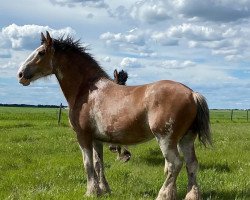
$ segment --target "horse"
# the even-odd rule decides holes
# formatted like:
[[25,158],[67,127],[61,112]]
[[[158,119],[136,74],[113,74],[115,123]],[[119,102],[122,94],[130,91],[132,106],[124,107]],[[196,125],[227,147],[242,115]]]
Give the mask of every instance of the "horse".
[[114,82],[120,85],[126,85],[126,82],[128,78],[128,75],[126,71],[122,70],[118,73],[118,72],[115,68],[114,73]]
[[196,180],[198,164],[194,146],[194,140],[198,137],[201,143],[207,146],[211,143],[211,136],[209,114],[209,110],[205,97],[189,88],[183,84],[169,80],[163,80],[153,83],[135,86],[122,86],[115,83],[100,66],[97,62],[90,54],[86,52],[86,48],[82,46],[79,40],[75,40],[69,36],[53,39],[47,31],[46,36],[41,32],[41,45],[31,53],[18,70],[17,76],[20,84],[27,87],[32,82],[42,77],[54,74],[68,103],[69,109],[69,120],[72,127],[76,134],[76,137],[83,155],[83,161],[86,172],[87,185],[86,196],[96,196],[105,194],[111,192],[108,182],[105,176],[103,160],[103,142],[107,143],[123,145],[131,145],[148,141],[154,138],[157,140],[165,161],[164,171],[166,176],[163,184],[158,193],[157,200],[174,200],[177,198],[176,179],[182,167],[183,162],[180,156],[180,152],[182,153],[186,164],[188,179],[186,200],[196,200],[201,199],[201,193]]
[[[119,145],[114,145],[112,143],[109,147],[110,151],[116,153],[117,151],[118,155],[117,159],[122,161],[125,162],[129,161],[131,157],[131,155],[130,151],[128,151],[127,147],[122,147]],[[121,70],[118,74],[118,72],[115,68],[114,73],[114,82],[120,85],[126,85],[126,82],[128,78],[128,73],[123,70]]]

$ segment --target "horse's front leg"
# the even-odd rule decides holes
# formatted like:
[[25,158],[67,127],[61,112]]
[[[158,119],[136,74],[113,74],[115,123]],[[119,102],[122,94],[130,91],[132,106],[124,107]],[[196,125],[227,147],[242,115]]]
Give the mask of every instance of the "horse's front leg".
[[93,155],[93,142],[92,137],[87,137],[91,135],[87,134],[81,133],[77,133],[77,137],[81,150],[82,150],[84,167],[87,174],[87,188],[86,195],[89,196],[97,196],[101,194],[101,190],[98,183],[98,177],[96,173],[94,168]]
[[103,153],[103,143],[98,141],[94,141],[93,143],[93,147],[94,165],[95,171],[97,175],[99,183],[99,188],[100,186],[101,192],[102,194],[106,193],[110,193],[111,191],[107,181],[105,177],[104,170]]

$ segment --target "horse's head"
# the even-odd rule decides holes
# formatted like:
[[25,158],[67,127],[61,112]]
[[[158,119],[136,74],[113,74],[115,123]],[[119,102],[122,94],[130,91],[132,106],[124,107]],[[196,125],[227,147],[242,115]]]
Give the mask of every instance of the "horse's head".
[[123,70],[118,73],[116,69],[114,72],[114,80],[117,84],[124,85],[125,85],[127,80],[128,76],[127,72],[126,72]]
[[53,65],[52,61],[54,53],[53,42],[53,41],[48,32],[46,32],[46,38],[41,32],[41,46],[40,46],[29,55],[29,56],[21,66],[18,71],[18,75],[19,83],[20,83],[25,86],[28,86],[31,82],[36,80],[42,77],[49,75],[53,73]]

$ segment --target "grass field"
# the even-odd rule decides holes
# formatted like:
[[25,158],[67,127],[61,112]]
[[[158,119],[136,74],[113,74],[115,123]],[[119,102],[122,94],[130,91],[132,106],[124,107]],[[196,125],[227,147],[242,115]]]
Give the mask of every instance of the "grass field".
[[[61,125],[57,125],[57,109],[35,108],[14,108],[0,107],[0,199],[66,199],[98,199],[96,198],[87,198],[83,195],[86,190],[86,180],[82,165],[82,157],[73,132],[68,124],[66,109],[63,112]],[[250,123],[246,119],[246,112],[240,111],[235,112],[233,121],[230,120],[230,111],[211,111],[211,118],[214,142],[214,146],[208,149],[204,148],[197,141],[196,146],[200,167],[198,179],[203,195],[203,199],[216,200],[250,200]],[[111,200],[122,200],[155,199],[164,179],[163,169],[164,165],[164,161],[156,141],[153,140],[147,143],[131,147],[132,159],[127,163],[122,163],[116,160],[116,155],[110,152],[105,145],[105,159],[106,175],[112,190],[112,194],[101,198]],[[178,192],[178,199],[183,199],[185,195],[187,179],[184,166],[177,180]]]

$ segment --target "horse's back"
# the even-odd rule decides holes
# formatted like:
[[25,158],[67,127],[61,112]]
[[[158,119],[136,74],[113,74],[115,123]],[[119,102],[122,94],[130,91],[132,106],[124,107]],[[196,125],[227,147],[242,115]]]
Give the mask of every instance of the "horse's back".
[[154,104],[159,104],[160,102],[168,105],[162,105],[162,106],[171,108],[172,109],[175,107],[184,106],[187,104],[192,103],[190,104],[194,103],[193,98],[193,91],[185,85],[178,82],[167,80],[163,80],[147,85],[145,92],[145,97],[149,103],[149,106],[154,106]]

